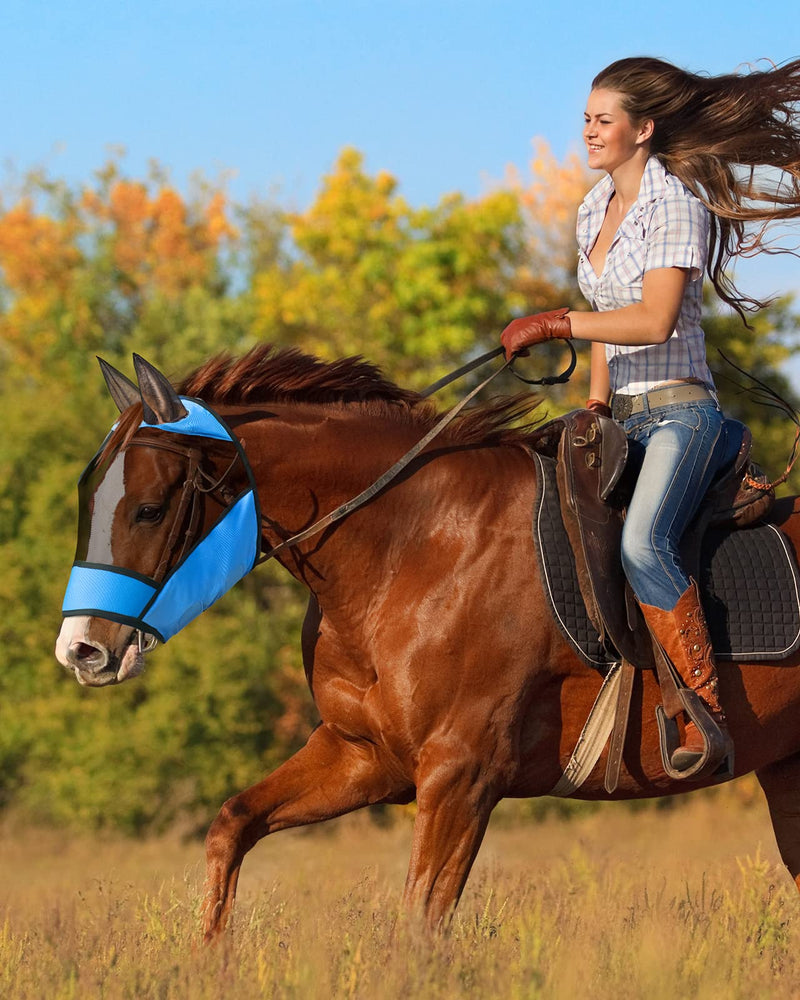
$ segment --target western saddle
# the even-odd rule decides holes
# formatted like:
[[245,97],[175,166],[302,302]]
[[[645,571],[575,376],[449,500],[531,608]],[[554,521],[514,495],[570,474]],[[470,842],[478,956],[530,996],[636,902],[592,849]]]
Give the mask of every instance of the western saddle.
[[[555,459],[562,518],[574,556],[579,587],[589,618],[605,646],[616,651],[622,666],[622,678],[606,775],[606,787],[611,792],[617,784],[635,669],[656,669],[664,702],[657,712],[664,769],[671,777],[700,779],[712,773],[721,780],[731,775],[714,772],[714,750],[719,730],[697,695],[685,686],[658,644],[653,641],[622,569],[620,548],[624,514],[638,471],[629,459],[628,439],[622,427],[612,419],[587,410],[575,410],[546,424],[535,432],[530,443],[536,451]],[[683,563],[690,575],[698,577],[700,542],[706,529],[717,526],[746,527],[767,517],[776,496],[760,469],[750,461],[751,437],[748,427],[731,419],[725,429],[740,442],[735,460],[720,472],[705,497],[682,542]],[[689,771],[675,771],[669,760],[678,740],[677,716],[685,712],[704,734],[707,752]]]

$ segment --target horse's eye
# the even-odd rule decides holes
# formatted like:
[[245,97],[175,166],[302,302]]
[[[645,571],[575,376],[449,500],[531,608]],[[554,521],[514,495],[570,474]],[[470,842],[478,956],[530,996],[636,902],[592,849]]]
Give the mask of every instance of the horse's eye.
[[161,520],[163,513],[163,509],[160,505],[152,504],[145,504],[140,507],[137,513],[137,521],[147,523],[157,523]]

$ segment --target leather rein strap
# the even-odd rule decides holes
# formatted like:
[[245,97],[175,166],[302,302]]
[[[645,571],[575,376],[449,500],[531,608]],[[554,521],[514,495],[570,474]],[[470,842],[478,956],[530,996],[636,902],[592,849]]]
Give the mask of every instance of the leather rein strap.
[[[428,433],[370,486],[355,497],[339,506],[306,529],[284,540],[257,559],[256,566],[271,558],[281,551],[297,544],[317,534],[368,502],[396,478],[399,474],[431,441],[435,439],[472,399],[496,377],[511,366],[516,359],[515,355],[475,387],[440,419]],[[500,347],[484,354],[439,380],[421,393],[421,398],[425,398],[461,376],[470,372],[503,353],[504,348]],[[571,360],[564,372],[557,376],[547,376],[538,380],[526,380],[512,371],[519,379],[531,385],[550,385],[568,381],[576,365],[576,353],[572,343],[568,341],[571,352]]]

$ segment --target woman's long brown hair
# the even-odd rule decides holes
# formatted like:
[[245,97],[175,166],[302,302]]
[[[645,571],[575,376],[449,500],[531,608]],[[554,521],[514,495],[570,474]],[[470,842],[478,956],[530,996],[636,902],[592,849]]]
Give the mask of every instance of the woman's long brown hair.
[[711,77],[692,74],[660,59],[636,56],[612,63],[593,80],[592,87],[618,91],[622,96],[621,106],[634,123],[652,119],[656,126],[650,148],[667,169],[707,206],[711,213],[711,236],[707,271],[718,295],[744,317],[744,310],[764,307],[765,303],[739,292],[725,271],[733,257],[785,250],[796,253],[796,248],[776,247],[768,239],[768,228],[772,223],[800,218],[800,59],[762,71],[758,70]]

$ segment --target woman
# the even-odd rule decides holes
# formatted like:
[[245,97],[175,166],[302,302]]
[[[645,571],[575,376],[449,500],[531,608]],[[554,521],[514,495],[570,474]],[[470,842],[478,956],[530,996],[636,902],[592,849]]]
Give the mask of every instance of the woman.
[[[706,359],[701,317],[703,274],[705,270],[722,300],[741,312],[764,304],[740,294],[724,271],[735,254],[762,246],[767,224],[800,215],[800,60],[764,72],[702,78],[659,60],[641,57],[617,61],[595,77],[586,107],[584,134],[589,166],[607,174],[586,196],[578,214],[579,284],[594,311],[589,314],[562,309],[513,320],[501,335],[507,358],[531,345],[555,338],[592,341],[589,408],[620,420],[635,448],[643,450],[642,470],[626,516],[622,544],[623,565],[651,632],[686,682],[703,700],[731,746],[717,690],[717,672],[697,586],[680,565],[679,542],[716,473],[729,459],[724,426]],[[677,770],[688,770],[704,753],[703,737],[690,720],[671,762]],[[767,165],[782,170],[780,186],[761,178],[751,168]]]

